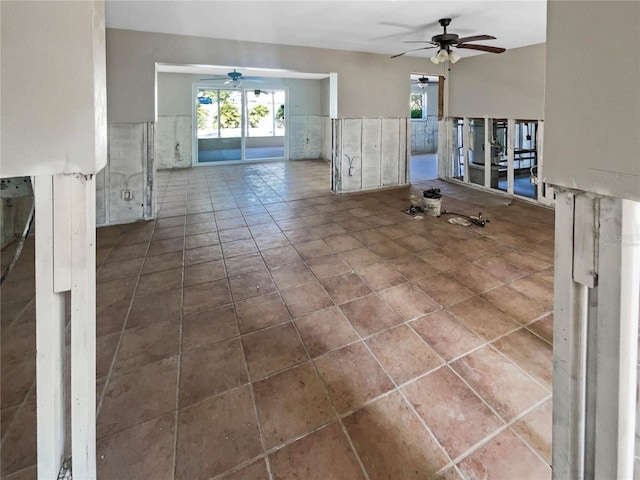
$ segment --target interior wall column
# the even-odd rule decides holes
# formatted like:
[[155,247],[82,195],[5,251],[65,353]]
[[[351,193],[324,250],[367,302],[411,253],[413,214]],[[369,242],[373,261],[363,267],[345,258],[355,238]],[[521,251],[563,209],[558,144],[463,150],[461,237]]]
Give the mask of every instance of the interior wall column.
[[576,478],[631,478],[633,474],[636,404],[636,375],[640,278],[640,204],[631,201],[597,195],[581,191],[558,188],[556,204],[556,231],[554,312],[553,427],[553,475],[555,479]]

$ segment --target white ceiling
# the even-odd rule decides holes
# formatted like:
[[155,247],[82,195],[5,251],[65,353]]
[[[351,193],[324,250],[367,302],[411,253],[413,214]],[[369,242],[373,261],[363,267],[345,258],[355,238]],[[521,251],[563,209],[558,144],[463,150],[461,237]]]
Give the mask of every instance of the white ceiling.
[[[107,27],[258,42],[391,54],[399,53],[417,46],[403,44],[403,40],[425,40],[442,31],[436,20],[446,17],[454,18],[448,31],[465,36],[479,34],[494,35],[498,40],[480,42],[487,45],[513,48],[545,42],[546,33],[546,0],[460,1],[456,0],[318,1],[313,0],[281,1],[260,0],[256,1],[126,0],[106,0]],[[475,55],[479,52],[459,49],[461,56]],[[431,56],[432,50],[425,50],[411,55]]]

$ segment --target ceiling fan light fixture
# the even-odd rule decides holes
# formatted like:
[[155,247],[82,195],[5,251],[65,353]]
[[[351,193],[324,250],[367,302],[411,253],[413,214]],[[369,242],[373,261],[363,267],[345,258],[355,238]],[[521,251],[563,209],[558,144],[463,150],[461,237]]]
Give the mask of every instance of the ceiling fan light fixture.
[[440,64],[444,62],[449,58],[449,54],[448,53],[445,49],[441,49],[438,53],[437,58]]
[[430,56],[430,61],[435,64],[439,64],[440,62],[437,55],[434,54],[431,58]]
[[462,57],[455,52],[450,52],[448,57],[452,64],[454,64]]

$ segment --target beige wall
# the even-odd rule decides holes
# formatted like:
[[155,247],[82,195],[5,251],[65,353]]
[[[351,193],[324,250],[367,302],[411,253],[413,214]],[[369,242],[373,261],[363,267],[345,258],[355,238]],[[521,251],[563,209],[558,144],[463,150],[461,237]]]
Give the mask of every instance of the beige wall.
[[543,119],[545,64],[545,44],[541,44],[508,50],[502,54],[486,54],[465,58],[453,65],[448,73],[449,89],[449,115],[456,117],[480,117],[534,119]]
[[236,67],[277,68],[313,73],[338,73],[338,115],[342,117],[389,116],[406,116],[409,87],[407,80],[411,71],[424,70],[425,59],[406,57],[391,59],[385,55],[345,51],[266,44],[112,29],[107,29],[107,75],[109,120],[120,122],[144,122],[155,121],[155,63],[188,64],[232,65]]
[[107,138],[106,118],[105,55],[104,2],[0,2],[2,12],[0,25],[2,54],[0,121],[2,141],[0,175],[4,177],[70,173],[95,173],[106,165]]
[[[626,199],[640,201],[640,1],[600,2],[585,1],[557,2],[548,3],[548,41],[545,116],[545,182]],[[612,29],[620,34],[613,36]]]

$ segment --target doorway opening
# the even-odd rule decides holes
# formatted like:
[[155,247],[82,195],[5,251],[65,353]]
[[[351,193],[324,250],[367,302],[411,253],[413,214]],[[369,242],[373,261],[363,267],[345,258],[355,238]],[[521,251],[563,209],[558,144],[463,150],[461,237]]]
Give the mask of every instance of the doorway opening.
[[411,155],[409,173],[410,183],[417,183],[438,178],[438,142],[439,96],[440,89],[438,76],[431,76],[424,74],[411,74],[410,112],[411,122]]
[[194,85],[193,96],[194,165],[207,165],[225,163],[234,163],[246,161],[283,160],[287,158],[287,135],[285,110],[286,100],[286,89],[228,88],[205,85]]

